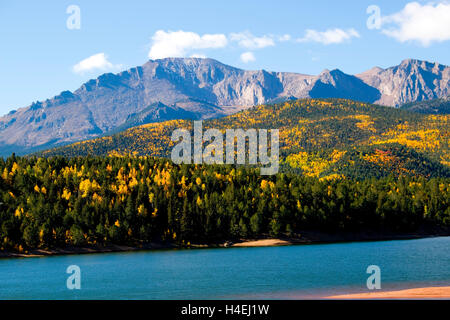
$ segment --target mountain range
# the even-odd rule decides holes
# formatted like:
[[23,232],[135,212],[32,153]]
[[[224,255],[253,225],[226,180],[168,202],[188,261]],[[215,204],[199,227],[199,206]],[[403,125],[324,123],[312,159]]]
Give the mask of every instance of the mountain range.
[[256,105],[300,98],[343,98],[395,107],[411,102],[450,97],[450,67],[436,63],[410,59],[402,61],[400,65],[384,69],[376,67],[357,75],[350,75],[338,70],[325,70],[318,75],[308,75],[288,72],[248,71],[229,66],[212,59],[190,58],[167,58],[158,60],[150,60],[143,65],[115,74],[107,73],[85,83],[74,92],[65,91],[49,100],[34,102],[30,106],[13,111],[0,118],[0,155],[6,155],[12,152],[24,153],[92,138],[126,129],[138,125],[175,119],[205,119],[225,116]]

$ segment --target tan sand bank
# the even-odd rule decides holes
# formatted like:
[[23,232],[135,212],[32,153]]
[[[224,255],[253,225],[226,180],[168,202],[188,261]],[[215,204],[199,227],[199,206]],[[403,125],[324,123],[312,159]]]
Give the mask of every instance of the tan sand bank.
[[326,297],[326,299],[450,299],[450,286],[445,287],[433,287],[417,288],[394,291],[382,291],[363,293],[340,295]]
[[289,245],[293,243],[288,241],[277,239],[261,239],[263,240],[247,241],[232,244],[233,247],[254,247],[273,246]]

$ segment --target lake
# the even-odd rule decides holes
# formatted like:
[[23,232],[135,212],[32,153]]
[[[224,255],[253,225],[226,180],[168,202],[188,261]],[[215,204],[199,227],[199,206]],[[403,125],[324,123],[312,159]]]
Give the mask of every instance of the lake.
[[[370,264],[380,266],[382,290],[387,290],[450,284],[450,236],[412,240],[304,245],[272,247],[195,249],[92,254],[27,258],[16,258],[0,259],[0,299],[289,299],[321,297],[332,294],[368,291],[366,281],[369,276],[365,271]],[[81,290],[69,290],[65,283],[70,275],[65,272],[69,265],[78,265],[81,271]]]

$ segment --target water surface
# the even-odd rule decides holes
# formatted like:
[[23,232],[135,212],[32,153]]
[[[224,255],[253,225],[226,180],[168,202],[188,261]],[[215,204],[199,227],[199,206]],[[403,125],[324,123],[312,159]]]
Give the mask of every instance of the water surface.
[[[237,298],[250,299],[271,298],[280,299],[318,297],[331,294],[367,291],[366,284],[367,277],[366,270],[369,265],[378,265],[381,269],[382,289],[387,290],[450,284],[450,237],[411,240],[307,245],[271,247],[150,251],[59,256],[31,258],[19,258],[0,259],[0,299],[232,299]],[[69,265],[78,265],[81,269],[81,290],[68,290],[66,284],[68,276],[66,270]]]

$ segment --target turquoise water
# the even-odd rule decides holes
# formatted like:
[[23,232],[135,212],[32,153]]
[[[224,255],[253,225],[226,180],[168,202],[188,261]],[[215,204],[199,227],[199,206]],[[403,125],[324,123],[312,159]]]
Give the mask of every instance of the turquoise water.
[[[366,268],[370,265],[378,265],[381,269],[381,285],[384,290],[436,285],[450,285],[450,237],[414,240],[308,245],[277,247],[180,250],[59,256],[36,258],[0,259],[0,299],[236,299],[258,299],[263,298],[288,299],[318,297],[329,294],[366,291]],[[81,269],[81,290],[67,290],[66,283],[68,276],[66,270],[69,265],[78,265]]]

